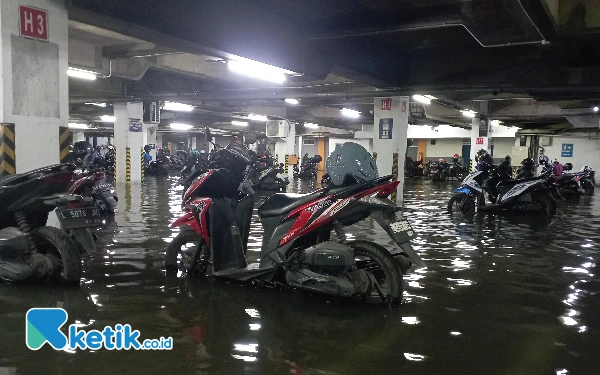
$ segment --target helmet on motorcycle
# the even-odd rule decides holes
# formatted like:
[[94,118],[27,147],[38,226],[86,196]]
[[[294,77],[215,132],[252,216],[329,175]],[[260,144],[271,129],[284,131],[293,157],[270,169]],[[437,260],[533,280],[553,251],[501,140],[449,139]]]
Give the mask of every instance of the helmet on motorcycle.
[[145,145],[144,147],[144,151],[147,153],[149,153],[151,149],[152,148],[148,145]]
[[437,160],[441,163],[444,163],[445,161],[445,159],[444,158],[440,158]]
[[238,143],[232,142],[227,146],[224,150],[227,154],[235,158],[239,159],[246,164],[251,164],[254,158],[253,153],[248,148]]
[[85,141],[78,141],[73,144],[73,148],[72,151],[75,156],[79,158],[82,158],[91,151],[93,150],[93,147],[89,142]]
[[540,165],[544,165],[544,166],[548,165],[550,161],[548,157],[549,156],[544,155],[540,155],[538,161]]
[[457,162],[459,160],[459,156],[458,154],[454,154],[453,157],[453,161]]
[[533,167],[535,163],[534,163],[533,159],[529,158],[525,158],[527,159],[523,159],[523,161],[521,163],[522,166],[527,167]]
[[487,151],[483,149],[481,149],[476,153],[475,157],[475,161],[478,162],[483,158],[483,157],[488,155]]
[[358,182],[375,180],[379,176],[376,164],[370,153],[362,146],[353,142],[346,142],[337,145],[335,149],[327,159],[327,170],[330,176],[333,185],[339,186],[344,184],[348,178],[352,178]]
[[566,171],[570,171],[574,168],[573,167],[572,163],[567,163],[563,165],[563,170]]
[[506,161],[510,162],[511,160],[511,156],[507,155],[505,157],[505,161]]

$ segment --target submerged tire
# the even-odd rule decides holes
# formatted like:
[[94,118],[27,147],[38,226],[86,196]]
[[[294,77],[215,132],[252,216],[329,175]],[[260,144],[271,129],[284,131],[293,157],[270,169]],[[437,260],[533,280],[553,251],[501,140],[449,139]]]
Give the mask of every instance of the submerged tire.
[[[463,193],[455,193],[451,198],[448,203],[447,208],[449,214],[461,212],[466,215],[471,215],[475,213],[475,202],[467,194]],[[461,204],[462,206],[459,212],[458,208]]]
[[[403,285],[403,279],[399,264],[385,248],[375,243],[368,241],[351,241],[346,244],[354,249],[354,257],[366,257],[376,262],[386,278],[382,281],[387,281],[387,290],[385,290],[385,300],[380,302],[388,304],[400,303],[402,301]],[[378,283],[382,277],[376,278]]]
[[44,226],[37,228],[32,232],[35,244],[39,252],[47,256],[54,256],[60,259],[60,268],[55,271],[60,274],[63,281],[69,284],[80,284],[82,270],[81,259],[78,246],[74,242],[69,235],[62,230],[57,228]]
[[[165,265],[167,272],[173,273],[182,270],[191,273],[197,268],[202,252],[206,252],[206,246],[204,242],[204,239],[193,230],[189,229],[184,229],[173,239],[167,248],[165,259]],[[178,264],[178,256],[182,251],[182,247],[188,243],[193,243],[197,244],[193,255],[193,259],[182,259],[183,264]]]
[[552,196],[548,193],[549,194],[536,194],[533,198],[536,203],[540,206],[540,214],[547,216],[554,215],[556,212],[556,202]]

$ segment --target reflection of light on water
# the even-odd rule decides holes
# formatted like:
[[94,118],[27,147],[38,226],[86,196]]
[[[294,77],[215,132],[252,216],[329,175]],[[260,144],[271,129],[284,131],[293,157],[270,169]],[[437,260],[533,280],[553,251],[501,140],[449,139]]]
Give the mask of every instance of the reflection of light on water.
[[455,283],[459,286],[469,286],[473,284],[473,281],[465,279],[459,279],[447,278],[448,281],[457,282]]
[[238,351],[254,353],[258,353],[258,352],[257,348],[258,344],[234,344],[235,349],[234,350]]
[[566,369],[558,369],[560,370],[556,370],[556,375],[566,375],[570,372]]
[[580,326],[578,332],[582,333],[587,331],[587,326],[583,325],[584,326]]
[[261,324],[256,324],[250,323],[249,326],[250,330],[251,330],[255,331],[260,329],[261,328]]
[[425,358],[425,356],[419,354],[405,353],[404,354],[404,355],[407,360],[414,361],[423,361]]
[[413,325],[419,324],[420,322],[417,317],[402,317],[402,322],[406,324]]
[[572,326],[577,324],[577,321],[572,317],[579,315],[579,314],[580,313],[573,309],[571,309],[567,311],[567,313],[559,318],[562,322],[564,324],[568,326]]
[[461,332],[455,331],[451,331],[450,334],[454,336],[458,336],[461,335]]
[[244,356],[232,354],[232,357],[236,359],[242,360],[246,362],[253,362],[257,360],[257,358],[252,356]]
[[245,309],[245,312],[251,317],[256,318],[260,317],[260,316],[259,312],[255,309]]

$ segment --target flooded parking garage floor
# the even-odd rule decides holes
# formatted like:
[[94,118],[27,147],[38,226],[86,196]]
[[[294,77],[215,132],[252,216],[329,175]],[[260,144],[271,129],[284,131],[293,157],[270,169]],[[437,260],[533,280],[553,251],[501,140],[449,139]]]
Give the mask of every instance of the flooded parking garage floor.
[[[249,287],[211,280],[166,278],[162,267],[165,248],[177,232],[168,226],[180,213],[180,192],[176,187],[177,178],[147,181],[142,193],[120,191],[120,212],[114,222],[98,232],[98,253],[85,257],[84,278],[80,288],[0,284],[0,374],[330,374],[589,374],[598,372],[597,344],[600,340],[600,284],[595,272],[600,244],[600,198],[586,197],[577,202],[560,203],[557,215],[548,223],[538,217],[526,219],[483,215],[471,219],[450,217],[444,210],[455,183],[435,183],[419,180],[406,182],[405,214],[419,235],[414,244],[428,265],[406,277],[405,301],[402,307],[390,309],[331,301],[302,293]],[[126,322],[141,331],[142,338],[174,337],[172,351],[55,351],[47,345],[38,351],[30,351],[25,344],[25,313],[31,307],[63,307],[69,312],[69,321],[93,330]],[[348,229],[352,236],[391,245],[388,236],[370,221]],[[257,258],[262,234],[256,218],[251,231],[249,251]],[[310,185],[288,186],[289,191],[311,191]]]

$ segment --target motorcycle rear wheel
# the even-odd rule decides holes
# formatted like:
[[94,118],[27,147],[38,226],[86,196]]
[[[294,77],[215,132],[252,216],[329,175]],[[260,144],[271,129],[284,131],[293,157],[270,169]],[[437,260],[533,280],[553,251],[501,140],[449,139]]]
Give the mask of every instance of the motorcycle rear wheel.
[[80,284],[82,269],[80,251],[69,235],[60,229],[52,227],[43,226],[34,229],[32,233],[36,248],[39,253],[54,259],[57,266],[54,271],[54,275],[59,276],[66,284]]
[[189,229],[184,229],[174,238],[167,248],[165,259],[165,266],[168,273],[177,273],[179,270],[188,275],[193,274],[205,275],[208,268],[208,262],[209,250],[203,238],[193,230]]
[[372,274],[376,279],[383,297],[375,290],[368,296],[363,296],[366,302],[373,303],[379,302],[380,303],[390,305],[401,303],[403,290],[403,279],[399,264],[385,248],[375,243],[368,241],[351,241],[346,244],[354,249],[354,255],[355,259],[362,260],[357,268],[366,270]]
[[452,214],[461,212],[466,215],[471,215],[475,213],[475,201],[466,194],[462,193],[458,193],[453,195],[449,201],[447,207],[448,211],[452,216]]
[[540,207],[540,213],[546,216],[552,215],[556,213],[556,202],[550,194],[536,194],[533,199]]

